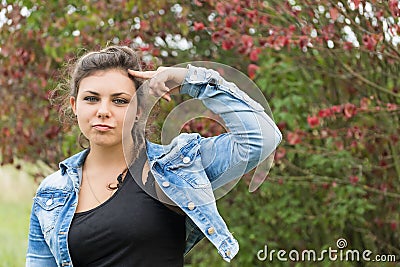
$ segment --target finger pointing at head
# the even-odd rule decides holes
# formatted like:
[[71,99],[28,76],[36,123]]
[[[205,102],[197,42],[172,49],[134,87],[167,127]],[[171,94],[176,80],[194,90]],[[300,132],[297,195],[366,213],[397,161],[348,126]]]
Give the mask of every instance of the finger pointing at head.
[[138,78],[149,79],[153,77],[156,73],[156,71],[137,71],[129,69],[128,68],[128,73]]

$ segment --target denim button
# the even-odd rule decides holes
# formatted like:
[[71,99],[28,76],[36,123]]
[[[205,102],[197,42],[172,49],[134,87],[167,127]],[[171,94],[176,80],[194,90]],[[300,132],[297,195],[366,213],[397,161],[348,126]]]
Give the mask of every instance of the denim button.
[[195,206],[196,205],[192,202],[188,203],[188,209],[190,210],[194,210]]
[[213,233],[214,235],[215,231],[214,227],[211,227],[207,229],[208,234],[212,235]]
[[188,157],[184,157],[183,159],[183,163],[187,164],[188,163],[190,162],[190,158]]
[[163,187],[169,187],[170,185],[171,184],[167,181],[164,181],[162,184]]
[[46,202],[46,205],[49,206],[53,204],[53,200],[52,199],[48,199]]

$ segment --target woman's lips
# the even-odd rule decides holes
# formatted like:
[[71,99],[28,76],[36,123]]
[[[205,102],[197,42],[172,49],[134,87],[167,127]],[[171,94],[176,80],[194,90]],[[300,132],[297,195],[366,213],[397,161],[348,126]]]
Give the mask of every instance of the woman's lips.
[[93,125],[93,128],[99,131],[108,131],[113,129],[114,127],[108,125],[98,124],[97,125]]

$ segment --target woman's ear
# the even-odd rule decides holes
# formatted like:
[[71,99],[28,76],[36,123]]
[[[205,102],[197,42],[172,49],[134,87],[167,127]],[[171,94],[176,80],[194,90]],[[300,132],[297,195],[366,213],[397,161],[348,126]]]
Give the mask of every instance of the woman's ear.
[[76,101],[75,97],[71,96],[70,99],[70,104],[74,114],[76,115]]

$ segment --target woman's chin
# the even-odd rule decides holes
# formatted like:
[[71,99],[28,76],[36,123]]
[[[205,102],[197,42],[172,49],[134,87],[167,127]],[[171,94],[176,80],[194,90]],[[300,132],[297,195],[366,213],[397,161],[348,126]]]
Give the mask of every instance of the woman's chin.
[[121,147],[121,140],[110,140],[110,138],[101,138],[97,137],[90,140],[90,142],[91,146],[95,146],[107,148],[108,147],[114,147],[120,145]]

